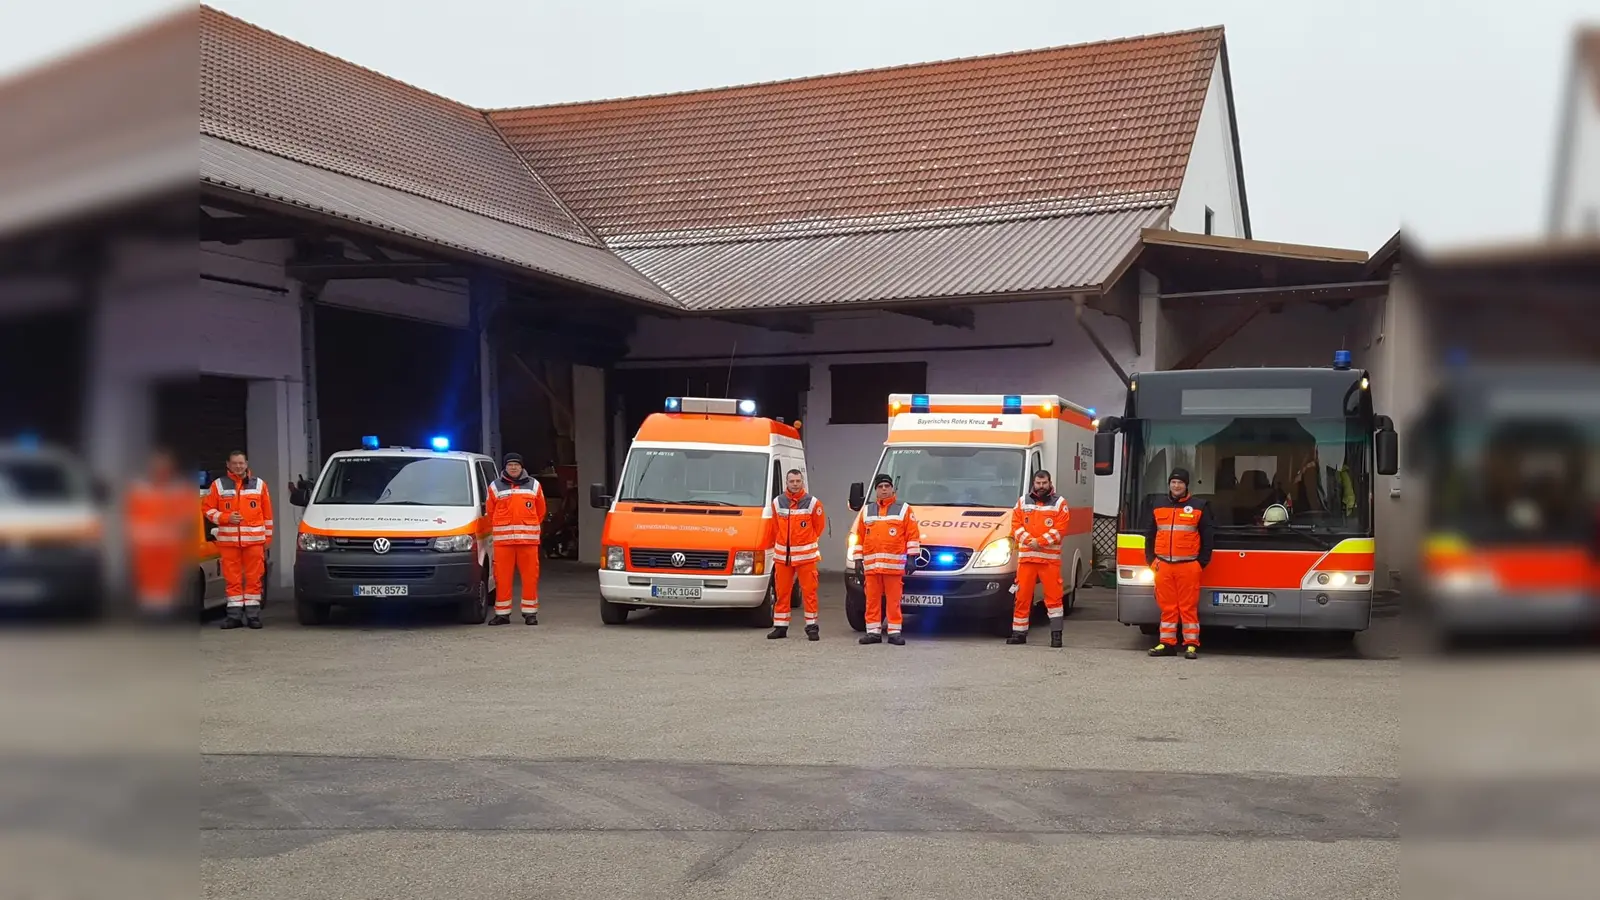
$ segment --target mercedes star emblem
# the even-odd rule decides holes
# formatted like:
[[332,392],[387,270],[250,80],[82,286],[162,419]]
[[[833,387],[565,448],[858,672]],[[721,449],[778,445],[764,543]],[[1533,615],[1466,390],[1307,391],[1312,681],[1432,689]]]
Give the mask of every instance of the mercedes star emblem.
[[687,561],[686,555],[682,551],[678,552],[673,552],[670,558],[673,566],[679,568],[683,567]]
[[920,549],[915,561],[916,568],[924,568],[930,564],[931,560],[930,552],[925,548]]
[[381,554],[387,553],[391,548],[391,543],[389,539],[381,537],[374,540],[372,544],[372,549],[374,553]]

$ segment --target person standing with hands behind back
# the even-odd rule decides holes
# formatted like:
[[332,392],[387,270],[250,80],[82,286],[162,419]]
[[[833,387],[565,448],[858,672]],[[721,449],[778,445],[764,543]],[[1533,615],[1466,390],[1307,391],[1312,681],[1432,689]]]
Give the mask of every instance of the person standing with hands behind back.
[[888,474],[878,474],[873,481],[874,499],[864,506],[853,524],[850,560],[862,574],[866,599],[866,634],[858,640],[860,644],[878,644],[884,641],[884,620],[887,613],[887,642],[892,645],[903,645],[901,597],[904,576],[921,550],[919,531],[914,512],[908,504],[898,501],[894,481]]
[[509,452],[504,458],[502,473],[490,486],[487,509],[493,543],[493,573],[496,584],[495,611],[488,624],[492,626],[509,624],[514,602],[513,596],[514,578],[520,573],[522,581],[522,614],[526,625],[537,625],[540,561],[541,529],[547,511],[546,500],[539,482],[525,471],[522,456]]
[[1155,592],[1160,611],[1160,642],[1148,652],[1151,657],[1175,654],[1181,625],[1185,658],[1198,658],[1199,638],[1198,608],[1201,570],[1210,563],[1212,552],[1212,524],[1208,503],[1191,496],[1189,489],[1190,475],[1186,469],[1174,468],[1169,479],[1169,495],[1154,503],[1145,521],[1144,531],[1146,560],[1154,572]]
[[1034,585],[1043,584],[1046,609],[1050,620],[1052,649],[1063,646],[1064,588],[1061,575],[1062,557],[1062,535],[1068,523],[1069,509],[1065,500],[1055,492],[1051,473],[1041,469],[1033,475],[1029,496],[1021,497],[1012,512],[1011,523],[1018,550],[1018,572],[1016,581],[1012,633],[1007,639],[1007,645],[1025,645],[1031,620]]

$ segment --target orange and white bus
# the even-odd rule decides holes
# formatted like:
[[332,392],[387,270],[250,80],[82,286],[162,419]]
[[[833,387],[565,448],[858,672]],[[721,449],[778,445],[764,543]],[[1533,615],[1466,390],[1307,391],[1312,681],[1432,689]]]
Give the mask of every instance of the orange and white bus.
[[[1061,559],[1066,609],[1070,615],[1078,588],[1092,571],[1094,411],[1053,395],[894,394],[888,397],[888,434],[874,473],[892,476],[899,498],[915,511],[923,549],[903,584],[902,607],[906,612],[994,621],[997,631],[1011,632],[1017,553],[1011,533],[1011,512],[1038,470],[1048,470],[1069,508]],[[865,597],[861,578],[854,571],[846,575],[846,617],[853,629],[864,631]],[[851,485],[850,507],[858,511],[865,502],[865,483]]]
[[663,411],[648,416],[633,439],[615,496],[607,495],[603,485],[591,485],[591,506],[606,510],[599,578],[601,619],[607,624],[622,624],[633,609],[655,607],[732,608],[748,610],[751,626],[770,626],[774,596],[772,582],[772,501],[782,489],[788,470],[807,470],[799,430],[793,425],[756,415],[755,401],[717,398],[667,397]]

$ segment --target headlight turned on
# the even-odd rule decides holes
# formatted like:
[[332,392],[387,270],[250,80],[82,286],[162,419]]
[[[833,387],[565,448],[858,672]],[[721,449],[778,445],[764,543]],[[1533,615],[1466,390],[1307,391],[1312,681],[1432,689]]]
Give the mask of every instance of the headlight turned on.
[[625,568],[623,547],[618,546],[608,546],[604,548],[604,563],[607,570],[620,571]]
[[331,541],[327,536],[307,533],[301,533],[298,537],[298,545],[300,550],[312,552],[319,552],[328,550],[331,546]]
[[1008,564],[1011,560],[1013,553],[1013,542],[1011,538],[1005,537],[989,543],[978,555],[972,564],[973,568],[994,568]]
[[1118,580],[1119,584],[1152,585],[1154,582],[1154,572],[1149,566],[1126,567],[1128,566],[1118,567]]
[[432,549],[441,552],[461,552],[473,550],[474,545],[474,537],[469,533],[436,537],[432,543]]

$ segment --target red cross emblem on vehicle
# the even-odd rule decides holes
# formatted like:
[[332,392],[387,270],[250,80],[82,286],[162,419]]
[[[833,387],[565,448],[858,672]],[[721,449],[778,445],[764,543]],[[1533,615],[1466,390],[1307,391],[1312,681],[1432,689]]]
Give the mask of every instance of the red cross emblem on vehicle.
[[996,429],[1005,423],[1000,418],[996,417],[987,423],[991,429]]
[[445,524],[447,520],[441,517],[432,521],[437,524]]

